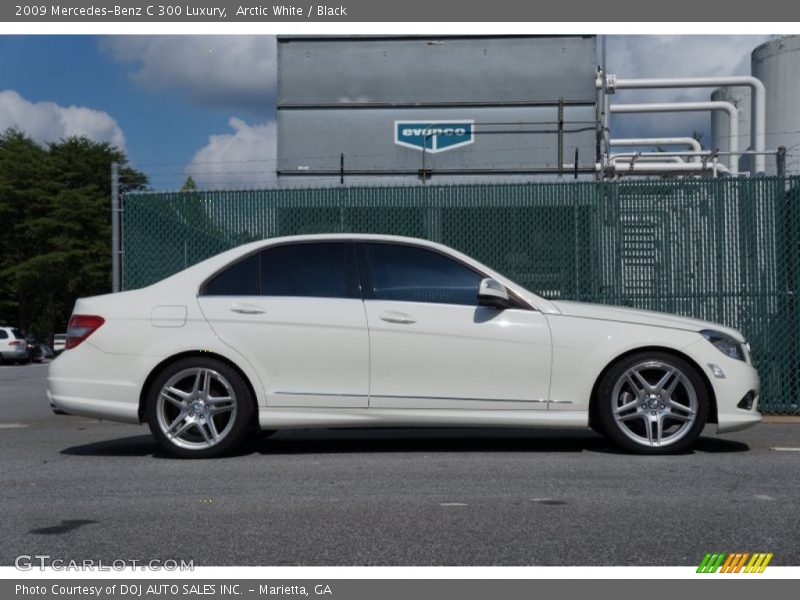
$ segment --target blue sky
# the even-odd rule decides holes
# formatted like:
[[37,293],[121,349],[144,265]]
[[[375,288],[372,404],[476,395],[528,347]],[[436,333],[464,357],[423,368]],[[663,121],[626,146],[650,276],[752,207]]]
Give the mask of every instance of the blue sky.
[[[172,188],[180,186],[194,157],[205,150],[208,164],[218,158],[208,153],[211,136],[228,136],[236,132],[231,119],[249,129],[274,121],[274,71],[267,66],[239,77],[231,75],[231,71],[250,69],[262,45],[265,62],[274,62],[274,41],[271,37],[249,38],[260,43],[231,44],[232,38],[173,36],[156,38],[68,36],[1,36],[0,41],[0,128],[16,124],[40,142],[52,141],[66,134],[83,133],[94,139],[111,142],[123,147],[134,165],[150,173],[153,187]],[[274,152],[264,152],[265,162],[257,167],[267,171],[274,170]],[[69,107],[84,107],[83,114],[70,114]],[[235,160],[238,153],[229,148],[225,155]],[[242,151],[258,152],[251,144]],[[261,87],[255,81],[259,76],[265,79]],[[206,71],[228,72],[211,76]]]
[[[123,147],[134,165],[148,173],[155,189],[178,188],[189,172],[204,186],[231,187],[267,185],[273,181],[275,154],[275,42],[271,36],[0,36],[0,128],[16,125],[42,143],[67,135],[82,134]],[[608,70],[626,77],[650,77],[743,74],[749,73],[749,52],[766,36],[608,36]],[[688,116],[629,116],[615,124],[614,136],[685,135],[693,129],[708,132],[708,115],[699,114]],[[709,90],[701,92],[625,92],[617,100],[631,101],[708,99]],[[674,131],[679,118],[681,131]]]
[[30,102],[52,101],[61,106],[77,105],[108,113],[115,119],[124,133],[126,149],[134,163],[189,162],[195,151],[206,143],[209,133],[226,129],[228,118],[223,111],[194,106],[176,93],[153,93],[136,84],[122,65],[98,47],[98,38],[78,36],[48,37],[21,36],[17,37],[0,37],[0,89],[13,89]]

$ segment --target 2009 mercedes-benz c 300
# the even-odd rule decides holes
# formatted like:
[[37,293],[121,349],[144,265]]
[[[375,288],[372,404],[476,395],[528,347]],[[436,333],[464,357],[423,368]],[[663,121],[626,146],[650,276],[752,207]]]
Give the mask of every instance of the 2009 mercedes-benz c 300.
[[706,423],[716,423],[720,433],[758,424],[758,380],[746,341],[738,331],[717,324],[653,312],[544,299],[463,254],[439,244],[411,238],[355,234],[287,237],[250,243],[208,259],[147,288],[78,300],[69,325],[66,351],[50,365],[48,393],[53,407],[71,414],[148,425],[160,445],[182,457],[211,457],[231,452],[252,432],[289,428],[411,426],[595,428],[624,450],[649,454],[680,452],[692,446]]

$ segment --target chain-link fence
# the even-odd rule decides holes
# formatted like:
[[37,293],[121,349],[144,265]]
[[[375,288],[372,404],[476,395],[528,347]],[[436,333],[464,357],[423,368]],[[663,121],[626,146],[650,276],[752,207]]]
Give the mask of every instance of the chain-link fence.
[[124,198],[124,288],[142,287],[233,246],[253,240],[286,235],[329,232],[364,232],[403,235],[436,240],[472,256],[545,297],[605,303],[670,312],[723,323],[741,329],[750,341],[762,379],[762,412],[799,414],[800,321],[794,295],[800,275],[800,178],[758,178],[750,179],[698,179],[484,185],[334,188],[135,194]]

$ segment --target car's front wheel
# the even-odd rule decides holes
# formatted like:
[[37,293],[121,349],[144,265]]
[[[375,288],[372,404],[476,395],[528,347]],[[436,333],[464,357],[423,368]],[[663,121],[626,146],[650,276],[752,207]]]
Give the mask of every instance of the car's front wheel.
[[228,365],[216,359],[198,357],[180,360],[166,367],[155,379],[148,394],[146,416],[151,431],[160,445],[173,454],[188,458],[203,458],[214,457],[229,453],[239,446],[253,427],[255,413],[253,400],[247,385],[239,373]]
[[691,447],[700,435],[707,419],[709,408],[708,392],[700,374],[690,363],[676,356],[660,352],[642,352],[627,357],[613,366],[603,377],[597,389],[595,417],[602,432],[619,447],[632,452],[644,454],[666,454],[682,452]]

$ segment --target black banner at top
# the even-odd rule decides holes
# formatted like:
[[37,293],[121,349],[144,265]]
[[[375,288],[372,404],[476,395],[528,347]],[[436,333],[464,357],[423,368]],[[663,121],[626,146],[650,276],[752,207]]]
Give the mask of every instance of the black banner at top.
[[522,2],[518,0],[332,0],[321,3],[309,0],[264,2],[241,0],[182,1],[174,0],[120,0],[116,3],[97,0],[18,0],[0,5],[0,16],[4,22],[307,22],[315,21],[336,22],[597,22],[783,22],[800,21],[800,4],[777,0],[761,0],[757,3],[734,0],[722,3],[675,0],[668,2],[644,2],[640,0],[574,0],[570,2]]

